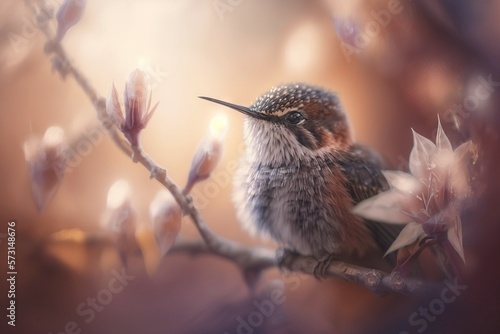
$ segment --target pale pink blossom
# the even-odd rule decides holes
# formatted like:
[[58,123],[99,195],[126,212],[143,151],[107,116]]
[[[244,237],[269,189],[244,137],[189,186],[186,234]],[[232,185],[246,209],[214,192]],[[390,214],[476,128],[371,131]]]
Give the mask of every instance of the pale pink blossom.
[[471,195],[467,165],[470,158],[473,145],[470,141],[464,143],[454,150],[438,119],[438,129],[435,143],[413,131],[414,145],[410,155],[409,164],[410,174],[398,171],[385,171],[384,174],[390,186],[390,190],[381,193],[358,204],[352,211],[357,214],[367,219],[394,224],[407,224],[387,252],[388,253],[411,244],[423,236],[429,236],[437,240],[447,239],[456,251],[465,262],[462,241],[462,227],[460,219],[460,213],[463,206],[463,201]]

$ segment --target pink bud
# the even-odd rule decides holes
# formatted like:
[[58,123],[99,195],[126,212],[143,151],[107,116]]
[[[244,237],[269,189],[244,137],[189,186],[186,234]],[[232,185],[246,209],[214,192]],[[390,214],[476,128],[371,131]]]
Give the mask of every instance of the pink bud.
[[132,205],[131,200],[130,186],[125,180],[119,180],[112,185],[108,191],[107,204],[107,212],[104,221],[105,226],[115,241],[117,250],[123,265],[129,268],[139,266],[141,271],[144,265],[141,250],[136,238],[136,227],[137,213]]
[[158,103],[151,109],[151,95],[146,76],[142,70],[136,69],[130,74],[125,86],[124,95],[125,117],[123,117],[117,92],[114,86],[112,88],[107,100],[106,109],[108,115],[119,127],[131,144],[134,146],[138,146],[140,132],[145,128],[157,107]]
[[171,194],[165,190],[161,190],[150,204],[149,212],[154,234],[158,244],[162,256],[166,254],[173,244],[181,228],[182,214],[180,208]]
[[132,206],[130,196],[131,198],[130,186],[125,180],[119,180],[112,185],[108,191],[107,201],[108,217],[105,223],[107,225],[107,229],[115,235],[122,235],[128,238],[134,238],[136,227],[135,222],[136,214],[135,210]]
[[46,131],[42,139],[36,138],[32,138],[26,141],[24,145],[24,152],[32,182],[32,194],[38,211],[41,211],[53,197],[57,191],[60,185],[67,166],[63,147],[64,141],[64,135],[63,130],[59,127],[49,127]]
[[220,162],[223,152],[223,147],[222,143],[227,131],[227,118],[222,115],[217,115],[211,120],[210,127],[210,136],[202,141],[198,147],[192,161],[187,183],[182,192],[187,195],[195,184],[208,178]]
[[359,23],[352,19],[348,18],[334,17],[334,25],[336,33],[338,37],[341,41],[349,46],[357,49],[360,47],[356,44],[360,34],[360,30]]
[[58,24],[56,39],[57,41],[61,41],[68,30],[73,26],[80,21],[86,4],[86,0],[66,0],[61,6],[56,16]]
[[196,183],[206,180],[216,168],[222,157],[223,149],[222,143],[212,138],[208,138],[200,143],[194,156],[192,162],[187,183],[183,191],[184,194],[188,194]]
[[146,76],[142,70],[137,69],[131,72],[126,83],[125,88],[124,96],[126,115],[126,127],[132,127],[136,123],[141,122],[146,110],[146,104],[148,92],[148,88]]

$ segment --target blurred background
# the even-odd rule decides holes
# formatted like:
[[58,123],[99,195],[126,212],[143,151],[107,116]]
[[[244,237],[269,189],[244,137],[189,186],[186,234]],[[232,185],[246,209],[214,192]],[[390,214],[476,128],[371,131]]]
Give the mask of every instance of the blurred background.
[[[71,171],[67,172],[57,192],[41,213],[37,211],[31,192],[32,184],[22,147],[29,138],[43,136],[47,128],[59,125],[70,138],[82,138],[97,121],[92,104],[72,78],[63,79],[51,69],[51,59],[44,54],[45,36],[38,29],[32,13],[21,0],[2,0],[0,7],[0,247],[1,289],[0,309],[6,310],[7,221],[16,221],[17,238],[16,327],[7,326],[4,314],[1,323],[2,333],[434,333],[493,333],[498,329],[499,278],[497,255],[500,249],[498,156],[499,139],[500,29],[497,17],[500,1],[320,0],[221,0],[199,1],[89,0],[81,21],[67,32],[63,44],[70,58],[102,96],[107,96],[113,82],[121,95],[129,72],[139,67],[149,73],[154,100],[161,103],[142,137],[143,148],[181,185],[186,181],[191,159],[199,142],[207,135],[209,120],[219,112],[227,115],[229,123],[223,158],[212,179],[197,185],[192,193],[208,224],[220,235],[247,244],[276,245],[251,238],[239,226],[231,200],[231,176],[242,150],[242,115],[196,98],[202,94],[246,106],[275,84],[297,81],[323,86],[338,93],[355,129],[356,139],[381,151],[393,168],[405,170],[412,145],[411,127],[428,138],[435,135],[438,114],[454,147],[471,138],[480,146],[474,183],[478,202],[463,216],[464,244],[468,267],[467,288],[453,301],[427,319],[419,313],[420,308],[429,306],[433,299],[418,300],[394,295],[378,296],[358,285],[336,280],[320,280],[296,274],[282,279],[276,269],[266,272],[253,296],[248,290],[239,270],[232,264],[216,257],[173,254],[160,261],[147,255],[149,275],[136,272],[119,293],[108,293],[110,283],[121,271],[116,255],[97,236],[105,234],[102,224],[108,190],[120,178],[129,183],[139,226],[148,227],[148,207],[161,185],[148,179],[148,172],[118,150],[107,136],[99,137]],[[272,311],[260,310],[274,288],[284,290],[284,304],[273,303]],[[180,235],[196,239],[197,233],[189,219],[185,218]],[[62,236],[56,232],[66,229],[79,229]],[[89,305],[89,298],[102,302],[94,308]],[[53,0],[46,3],[55,8],[62,2]]]

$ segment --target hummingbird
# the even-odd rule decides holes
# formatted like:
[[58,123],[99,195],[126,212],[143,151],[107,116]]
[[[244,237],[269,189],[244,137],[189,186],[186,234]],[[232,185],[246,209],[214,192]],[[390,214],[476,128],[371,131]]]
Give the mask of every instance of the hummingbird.
[[398,235],[400,227],[365,220],[353,214],[352,209],[356,204],[389,188],[388,184],[381,171],[385,165],[380,156],[375,150],[354,141],[352,128],[337,95],[333,92],[320,87],[302,83],[290,83],[274,87],[260,97],[249,107],[239,105],[208,97],[199,97],[244,113],[244,139],[246,148],[233,180],[234,188],[233,201],[236,207],[238,218],[244,228],[252,234],[270,238],[283,247],[285,251],[312,256],[318,260],[321,267],[315,268],[315,273],[322,275],[332,260],[349,260],[353,263],[388,269],[388,261],[383,259],[383,255]]

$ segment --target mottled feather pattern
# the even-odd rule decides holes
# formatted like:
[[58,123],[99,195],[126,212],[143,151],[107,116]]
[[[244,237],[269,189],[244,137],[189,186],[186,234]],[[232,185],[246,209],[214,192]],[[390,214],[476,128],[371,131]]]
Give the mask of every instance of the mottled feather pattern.
[[329,154],[325,154],[319,157],[309,157],[286,166],[276,167],[264,166],[243,161],[235,180],[235,199],[238,209],[238,214],[246,229],[271,238],[288,247],[301,253],[317,256],[327,254],[357,253],[361,255],[375,245],[363,221],[351,213],[349,209],[352,205],[352,199],[339,180],[347,181],[342,175],[336,163],[339,157]]
[[286,122],[282,122],[281,117],[292,111],[297,110],[302,112],[308,121],[301,127],[287,126],[288,130],[292,132],[297,138],[300,144],[309,149],[313,150],[332,145],[345,145],[353,140],[349,128],[349,123],[347,117],[342,109],[340,102],[336,95],[319,87],[297,83],[292,83],[274,87],[267,93],[258,98],[250,108],[260,113],[275,117],[274,122],[280,123],[286,126]]
[[[313,103],[324,106],[328,106],[327,110],[323,108],[322,112],[332,116],[336,116],[334,110],[340,103],[337,97],[329,92],[319,87],[298,83],[291,83],[273,87],[270,91],[258,98],[254,103],[251,108],[260,112],[270,115],[282,116],[291,110],[304,107],[308,104]],[[336,114],[340,116],[340,112]]]
[[[381,192],[389,189],[388,183],[381,171],[385,166],[382,159],[378,153],[365,145],[355,144],[350,147],[349,152],[344,159],[338,160],[338,164],[340,169],[348,181],[345,186],[353,200],[354,205]],[[380,249],[385,253],[389,248],[402,229],[401,225],[387,224],[371,221],[366,221],[366,225],[370,230]],[[396,261],[394,252],[389,258],[392,262]]]

